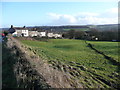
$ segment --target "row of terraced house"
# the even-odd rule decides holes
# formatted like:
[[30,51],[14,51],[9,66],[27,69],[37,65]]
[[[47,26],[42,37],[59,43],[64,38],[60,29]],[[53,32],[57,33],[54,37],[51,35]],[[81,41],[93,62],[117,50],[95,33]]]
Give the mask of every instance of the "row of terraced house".
[[12,33],[13,36],[22,37],[20,36],[25,37],[34,37],[35,36],[40,37],[44,37],[57,38],[62,38],[62,34],[53,32],[44,31],[30,30],[24,26],[25,27],[16,27],[10,26],[12,27],[8,30],[10,31],[14,31],[14,33]]

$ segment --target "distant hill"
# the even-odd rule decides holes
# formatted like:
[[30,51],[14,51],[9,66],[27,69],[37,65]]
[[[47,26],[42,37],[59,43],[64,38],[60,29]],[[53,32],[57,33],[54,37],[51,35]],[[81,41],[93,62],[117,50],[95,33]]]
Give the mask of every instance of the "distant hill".
[[30,29],[35,28],[39,31],[43,30],[57,32],[68,31],[72,29],[73,31],[73,29],[76,30],[81,30],[82,31],[89,30],[89,27],[87,26],[76,26],[78,25],[74,26],[69,25],[67,26],[39,26],[31,27],[27,27]]
[[[31,26],[33,27],[28,26],[27,28],[30,30],[34,29],[32,28],[37,28],[38,31],[44,30],[51,31],[60,31],[60,32],[64,31],[68,31],[72,29],[76,30],[87,31],[91,29],[92,28],[96,29],[97,30],[103,30],[101,31],[106,30],[118,30],[118,25],[120,28],[120,24],[109,24],[105,25],[73,25],[59,26]],[[7,30],[10,28],[0,28],[0,30]]]
[[8,30],[10,28],[0,28],[0,30]]
[[116,24],[109,24],[107,25],[92,25],[88,27],[93,28],[94,28],[94,29],[103,31],[106,30],[118,30],[118,26],[120,26],[120,25]]
[[[105,25],[74,25],[60,26],[35,26],[35,28],[37,28],[39,30],[46,30],[50,31],[48,30],[57,31],[68,31],[72,29],[76,30],[87,31],[93,28],[97,30],[102,30],[100,31],[109,30],[118,30],[118,24],[109,24]],[[34,28],[32,27],[27,27],[30,28]]]

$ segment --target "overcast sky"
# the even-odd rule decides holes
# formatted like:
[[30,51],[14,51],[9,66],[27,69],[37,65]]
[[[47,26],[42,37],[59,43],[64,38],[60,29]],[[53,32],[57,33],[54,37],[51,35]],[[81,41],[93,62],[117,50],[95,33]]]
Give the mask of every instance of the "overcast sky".
[[103,24],[117,24],[118,22],[118,2],[2,2],[1,1],[0,6],[2,6],[2,23],[0,27],[10,27],[10,25],[19,26],[29,26],[54,25],[85,25],[92,24],[96,25]]

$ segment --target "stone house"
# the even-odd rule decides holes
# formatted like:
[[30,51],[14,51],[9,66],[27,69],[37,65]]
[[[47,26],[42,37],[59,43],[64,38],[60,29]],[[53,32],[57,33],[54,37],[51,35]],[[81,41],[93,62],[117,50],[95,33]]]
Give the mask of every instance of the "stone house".
[[42,37],[46,37],[46,32],[45,31],[43,32],[39,32],[39,36]]
[[37,31],[28,31],[29,33],[30,38],[31,37],[38,36],[39,32]]
[[62,34],[55,33],[49,32],[51,33],[47,33],[47,36],[51,38],[62,38]]
[[55,33],[51,32],[43,31],[40,32],[34,29],[35,30],[28,30],[25,26],[23,27],[16,27],[10,26],[12,27],[8,30],[14,33],[11,34],[14,36],[18,36],[18,37],[22,36],[26,37],[30,36],[31,37],[38,36],[39,37],[43,37],[56,38],[62,38],[62,34],[57,33],[53,32]]
[[54,35],[51,31],[51,33],[47,33],[47,36],[51,38],[55,36]]
[[15,32],[11,34],[14,36],[18,36],[18,37],[22,36],[27,37],[29,36],[28,30],[25,26],[23,27],[13,27],[9,28],[12,30],[13,28],[15,31]]

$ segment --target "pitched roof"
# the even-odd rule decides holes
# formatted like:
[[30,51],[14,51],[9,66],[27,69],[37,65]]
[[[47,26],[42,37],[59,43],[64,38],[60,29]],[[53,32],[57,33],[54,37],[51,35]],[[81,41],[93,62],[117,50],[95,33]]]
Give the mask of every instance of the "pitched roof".
[[29,30],[27,28],[19,27],[13,27],[14,29],[21,30]]
[[8,31],[11,33],[14,33],[15,31],[15,29],[14,28],[10,28]]

